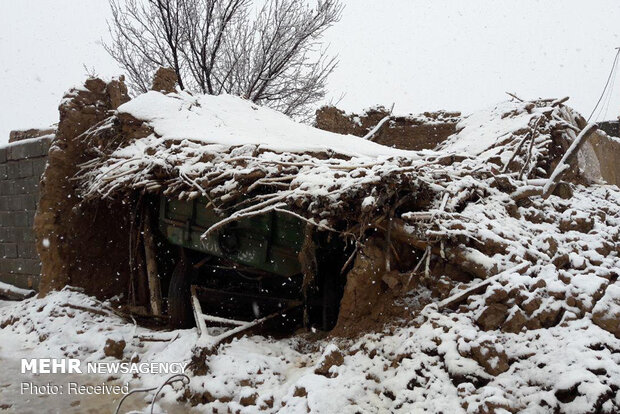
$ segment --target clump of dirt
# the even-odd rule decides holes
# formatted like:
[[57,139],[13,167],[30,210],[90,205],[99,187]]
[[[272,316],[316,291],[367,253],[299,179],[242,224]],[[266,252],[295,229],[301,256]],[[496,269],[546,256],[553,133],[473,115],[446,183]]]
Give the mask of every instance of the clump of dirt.
[[592,320],[598,326],[614,335],[616,338],[620,339],[620,286],[612,285],[607,288],[605,295],[602,298],[596,305],[593,310]]
[[497,329],[502,326],[507,317],[508,307],[507,305],[500,303],[492,303],[484,309],[484,310],[478,318],[477,322],[483,330],[493,330]]
[[104,353],[106,356],[113,357],[120,360],[123,358],[123,353],[127,343],[123,340],[116,341],[110,338],[106,340],[104,348]]
[[157,91],[164,93],[171,93],[175,92],[178,78],[174,69],[170,68],[162,68],[164,67],[158,69],[153,78],[152,90]]
[[249,406],[253,406],[256,405],[256,401],[258,397],[258,393],[252,393],[252,394],[240,398],[240,404],[245,407]]
[[323,357],[319,365],[315,370],[315,374],[320,375],[331,378],[337,376],[337,374],[330,372],[331,368],[335,366],[341,366],[344,362],[344,357],[340,351],[340,350],[334,347],[325,355]]
[[491,375],[496,376],[508,370],[510,366],[508,362],[508,358],[504,349],[500,345],[487,341],[482,341],[481,343],[472,345],[469,355],[485,369],[485,371]]

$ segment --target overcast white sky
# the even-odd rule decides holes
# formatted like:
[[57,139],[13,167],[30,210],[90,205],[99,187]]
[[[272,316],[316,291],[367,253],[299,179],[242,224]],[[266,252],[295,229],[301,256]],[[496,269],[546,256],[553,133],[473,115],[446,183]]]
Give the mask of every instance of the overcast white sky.
[[[344,0],[346,7],[342,21],[327,34],[331,50],[340,55],[340,65],[331,78],[329,98],[337,99],[343,93],[347,94],[338,106],[353,112],[376,104],[395,105],[395,112],[404,113],[441,109],[469,112],[506,99],[505,91],[512,91],[525,98],[571,96],[570,104],[588,116],[599,96],[614,57],[614,48],[620,45],[620,2],[616,0],[510,0],[451,1],[441,0]],[[64,92],[85,79],[84,65],[95,68],[99,74],[108,77],[122,72],[101,47],[100,40],[107,37],[106,17],[109,13],[107,0],[0,0],[0,143],[5,142],[11,129],[50,125],[58,120],[57,106]],[[620,112],[620,78],[614,88],[606,118],[615,118]]]

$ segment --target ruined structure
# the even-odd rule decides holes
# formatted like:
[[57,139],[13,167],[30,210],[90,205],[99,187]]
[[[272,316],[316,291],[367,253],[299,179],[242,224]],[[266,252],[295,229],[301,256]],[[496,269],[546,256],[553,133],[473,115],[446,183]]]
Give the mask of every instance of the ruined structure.
[[[122,80],[115,80],[107,84],[99,79],[88,79],[82,89],[72,89],[65,96],[59,107],[60,117],[56,137],[49,151],[48,166],[41,181],[41,195],[34,222],[37,247],[42,263],[40,290],[41,294],[70,285],[82,286],[90,294],[104,297],[120,292],[119,285],[125,284],[128,273],[127,251],[129,207],[121,201],[109,200],[94,208],[81,208],[79,194],[76,190],[78,185],[74,179],[80,164],[91,158],[83,134],[98,123],[108,118],[111,112],[128,99],[127,90]],[[113,144],[113,136],[108,143]]]
[[[292,412],[334,408],[322,396],[325,389],[337,387],[343,395],[341,405],[409,412],[431,406],[433,411],[516,412],[546,407],[556,412],[618,412],[620,313],[620,190],[611,181],[606,155],[617,144],[560,100],[508,101],[458,120],[443,116],[453,133],[440,133],[421,144],[417,137],[383,146],[359,138],[316,130],[234,96],[198,96],[170,91],[169,84],[127,102],[121,81],[108,84],[91,78],[82,89],[72,90],[62,102],[58,136],[51,150],[35,225],[43,266],[42,292],[74,284],[101,298],[122,293],[124,298],[148,296],[148,287],[140,277],[143,218],[151,196],[182,202],[201,199],[221,213],[222,220],[208,224],[205,237],[238,220],[271,212],[290,215],[306,223],[315,232],[344,240],[354,248],[340,250],[344,262],[339,275],[345,283],[337,327],[330,334],[340,336],[322,351],[313,352],[316,343],[311,335],[282,340],[250,336],[221,347],[191,354],[190,346],[180,340],[197,368],[187,393],[177,396],[205,408],[223,409],[251,406],[274,412],[284,406]],[[76,315],[67,300],[88,303],[87,312],[102,305],[75,292],[54,293],[42,316],[20,308],[0,321],[1,326],[45,338],[46,328],[37,318],[49,318],[59,324]],[[332,130],[342,120],[342,131],[365,135],[379,122],[358,120],[333,110]],[[121,351],[108,354],[123,358],[150,345],[136,344],[129,323]],[[255,347],[258,362],[277,354],[273,363],[225,371],[232,361],[243,367]],[[299,258],[311,278],[315,256]],[[387,133],[400,124],[385,123]],[[186,330],[182,340],[196,337]],[[230,380],[221,388],[222,375]],[[424,128],[423,124],[401,128]]]
[[391,115],[387,109],[381,106],[375,107],[367,110],[361,114],[348,114],[334,106],[325,106],[316,111],[315,127],[340,134],[349,134],[361,137],[365,136],[377,126],[384,118],[389,117],[387,123],[379,129],[372,139],[374,142],[391,147],[407,150],[413,150],[432,149],[436,147],[448,137],[456,132],[456,126],[461,118],[461,113],[444,111],[428,112],[419,115],[399,116]]

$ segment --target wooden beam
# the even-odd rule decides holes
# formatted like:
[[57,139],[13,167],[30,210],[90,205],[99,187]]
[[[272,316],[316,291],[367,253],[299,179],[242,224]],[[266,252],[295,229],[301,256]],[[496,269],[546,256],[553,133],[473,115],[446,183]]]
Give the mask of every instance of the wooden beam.
[[35,295],[36,292],[34,290],[18,288],[8,284],[0,282],[0,297],[6,298],[10,300],[21,300],[29,298]]
[[[452,246],[445,246],[444,251],[445,259],[450,263],[460,268],[466,272],[478,278],[485,279],[491,274],[496,271],[497,265],[492,258],[473,248],[465,246],[456,247]],[[393,219],[392,226],[391,237],[395,240],[408,244],[420,250],[424,250],[430,247],[432,255],[441,256],[441,251],[440,247],[423,240],[417,238],[406,230],[406,223],[400,219]]]
[[147,204],[145,209],[144,232],[144,241],[145,257],[149,292],[149,296],[151,311],[154,316],[162,316],[162,302],[161,285],[157,268],[157,256],[153,233],[151,227],[151,215]]
[[512,273],[519,273],[525,269],[530,263],[521,263],[501,272],[473,286],[445,299],[438,303],[438,309],[441,310],[447,307],[452,307],[465,301],[470,295],[480,293],[485,290],[488,285],[505,275]]

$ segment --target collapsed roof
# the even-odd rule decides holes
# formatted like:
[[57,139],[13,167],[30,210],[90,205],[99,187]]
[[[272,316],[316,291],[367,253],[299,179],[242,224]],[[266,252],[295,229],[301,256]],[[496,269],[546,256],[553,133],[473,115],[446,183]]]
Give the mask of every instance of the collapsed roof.
[[[87,132],[95,150],[93,159],[82,165],[79,175],[84,200],[118,196],[129,191],[163,192],[183,198],[208,197],[216,207],[238,216],[259,210],[284,209],[303,216],[310,221],[343,230],[351,223],[372,222],[400,202],[399,211],[421,209],[419,203],[402,201],[402,197],[433,193],[435,207],[439,206],[444,195],[449,194],[448,211],[456,209],[475,193],[488,193],[500,176],[512,186],[522,188],[548,176],[572,141],[585,125],[584,120],[563,104],[550,101],[526,102],[505,102],[465,118],[458,126],[458,132],[446,140],[437,150],[407,151],[387,147],[349,135],[342,135],[320,130],[295,122],[281,114],[233,96],[194,96],[187,93],[167,94],[151,91],[120,106],[114,115]],[[573,177],[581,176],[576,158],[570,162]],[[593,156],[586,146],[580,152],[582,159],[592,160]],[[589,179],[601,176],[588,168]],[[113,136],[114,140],[96,138]]]
[[[563,412],[618,411],[617,391],[620,387],[620,370],[617,359],[620,334],[620,256],[620,189],[600,182],[603,159],[593,140],[605,138],[561,100],[507,101],[461,120],[455,133],[435,150],[403,151],[383,147],[352,137],[317,131],[235,97],[208,97],[150,92],[85,125],[81,118],[61,122],[44,181],[42,208],[41,223],[38,237],[51,240],[42,264],[62,256],[64,261],[47,273],[53,279],[77,262],[75,274],[83,278],[86,259],[95,260],[96,278],[118,280],[118,273],[105,274],[98,254],[74,258],[100,240],[108,258],[110,249],[128,255],[126,228],[113,235],[105,234],[126,206],[120,201],[95,231],[92,225],[103,213],[94,209],[79,209],[76,198],[83,204],[130,199],[135,193],[157,193],[187,199],[205,196],[232,221],[244,215],[276,210],[295,214],[322,229],[337,232],[358,242],[347,281],[337,333],[348,335],[348,329],[373,318],[401,326],[391,333],[366,336],[345,358],[352,362],[350,381],[365,388],[358,393],[374,397],[369,373],[356,367],[377,364],[377,383],[388,388],[395,369],[400,387],[389,390],[393,397],[381,401],[386,410],[415,409],[416,404],[441,403],[446,395],[468,411],[535,410],[544,405]],[[107,96],[81,91],[62,103],[60,117],[95,109]],[[404,318],[390,318],[381,295],[400,289]],[[438,386],[440,398],[426,398],[428,387],[410,381],[414,371],[420,381]],[[79,171],[50,173],[71,165],[70,156],[80,160]],[[46,200],[52,185],[66,192]],[[76,220],[69,232],[63,226],[69,216]],[[68,175],[77,188],[64,185]],[[566,351],[556,355],[557,347],[566,347]]]

